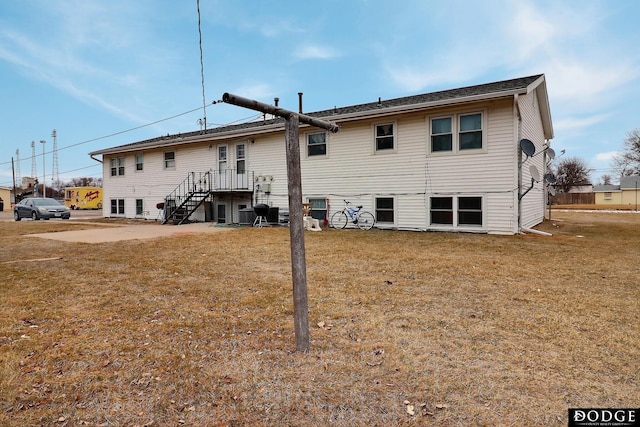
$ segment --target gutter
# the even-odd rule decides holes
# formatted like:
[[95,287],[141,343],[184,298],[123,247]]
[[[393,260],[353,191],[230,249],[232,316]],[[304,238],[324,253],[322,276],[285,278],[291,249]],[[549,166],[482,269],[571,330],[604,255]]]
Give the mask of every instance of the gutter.
[[103,162],[103,161],[94,157],[94,153],[90,153],[90,158],[102,164]]

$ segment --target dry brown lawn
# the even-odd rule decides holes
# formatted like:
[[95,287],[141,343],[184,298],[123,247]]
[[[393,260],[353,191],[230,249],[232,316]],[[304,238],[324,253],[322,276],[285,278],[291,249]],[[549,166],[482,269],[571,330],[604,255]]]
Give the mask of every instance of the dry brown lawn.
[[101,244],[68,243],[25,236],[26,234],[93,226],[67,222],[0,222],[0,426],[385,426],[416,425],[453,426],[567,426],[567,407],[639,407],[640,309],[640,214],[553,212],[553,220],[538,227],[554,235],[501,236],[390,231],[329,230],[306,234],[311,334],[311,352],[295,353],[288,228],[241,228],[225,233],[177,236]]

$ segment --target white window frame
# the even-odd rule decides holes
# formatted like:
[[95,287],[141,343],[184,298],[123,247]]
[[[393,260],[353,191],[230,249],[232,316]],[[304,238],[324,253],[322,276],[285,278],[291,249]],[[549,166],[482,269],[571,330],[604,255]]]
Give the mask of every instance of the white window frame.
[[[328,157],[329,151],[329,136],[328,132],[309,132],[305,134],[305,138],[306,158],[324,158]],[[324,144],[325,150],[324,154],[310,154],[310,150],[311,145],[309,141],[310,137],[314,135],[324,135]],[[313,144],[318,146],[323,144]]]
[[[175,150],[171,150],[169,151],[165,151],[163,154],[163,163],[164,169],[171,170],[175,170],[176,166],[176,152]],[[173,158],[171,159],[167,159],[167,154],[171,154],[169,153],[173,154]]]
[[[311,216],[318,220],[323,220],[328,219],[328,202],[326,197],[311,197],[306,200],[310,205],[311,212]],[[323,218],[317,218],[315,217],[319,215],[314,216],[313,212],[324,212]],[[318,206],[322,203],[322,207]]]
[[143,153],[136,153],[134,157],[135,161],[135,172],[143,172],[144,170],[144,157]]
[[[453,229],[476,230],[486,230],[486,212],[487,208],[486,203],[486,199],[484,196],[476,194],[461,194],[457,195],[445,194],[432,194],[428,200],[428,227],[432,229]],[[459,224],[459,217],[460,210],[459,206],[459,198],[479,198],[481,205],[481,225],[471,224]],[[452,198],[452,224],[447,224],[433,223],[432,218],[432,198]]]
[[[426,120],[428,140],[427,152],[431,155],[439,156],[443,155],[479,153],[483,153],[487,152],[487,117],[486,110],[483,109],[479,110],[473,110],[450,114],[446,114],[430,116]],[[479,113],[481,116],[482,147],[478,148],[460,149],[460,123],[461,117],[466,116],[474,115]],[[446,118],[451,119],[452,150],[433,151],[432,138],[433,137],[432,128],[433,121]]]
[[[145,212],[144,208],[145,202],[144,204],[144,199],[140,198],[139,199],[135,199],[135,212],[136,216],[144,216]],[[139,203],[140,201],[140,205],[139,207]]]
[[[125,208],[126,204],[125,199],[121,199],[115,198],[114,199],[110,199],[110,214],[112,215],[121,216],[125,216]],[[116,211],[115,212],[113,211],[114,203],[115,202]]]
[[[373,152],[376,154],[392,153],[396,153],[398,148],[398,126],[396,121],[390,121],[386,122],[379,122],[373,123],[372,127],[373,139]],[[393,140],[393,148],[386,148],[378,149],[378,127],[383,126],[387,126],[392,125],[393,132],[391,136]]]
[[[375,196],[373,205],[374,207],[374,211],[377,224],[384,225],[392,225],[396,223],[397,213],[397,207],[396,198],[392,196]],[[389,222],[390,221],[384,221],[378,218],[378,205],[377,203],[378,199],[392,199],[393,209],[379,209],[385,211],[391,211],[393,215],[393,221]]]
[[110,177],[125,176],[125,159],[122,155],[118,157],[112,157],[110,160]]

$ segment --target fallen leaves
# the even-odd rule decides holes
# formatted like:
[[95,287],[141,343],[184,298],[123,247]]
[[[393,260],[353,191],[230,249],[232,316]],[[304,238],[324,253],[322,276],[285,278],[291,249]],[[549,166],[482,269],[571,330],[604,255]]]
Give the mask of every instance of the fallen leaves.
[[[431,417],[435,416],[435,411],[429,409],[428,403],[413,404],[408,400],[404,400],[405,410],[408,415],[413,416],[419,415],[422,416],[427,416]],[[443,410],[449,408],[449,405],[445,403],[437,403],[433,406],[438,410]]]

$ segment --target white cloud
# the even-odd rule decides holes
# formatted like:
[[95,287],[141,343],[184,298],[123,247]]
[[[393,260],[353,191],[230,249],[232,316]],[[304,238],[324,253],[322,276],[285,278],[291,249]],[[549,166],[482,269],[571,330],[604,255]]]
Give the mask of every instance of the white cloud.
[[334,48],[317,45],[306,45],[298,48],[295,53],[295,57],[299,59],[321,59],[323,60],[336,58],[339,54]]
[[594,156],[594,160],[598,162],[611,161],[617,156],[621,153],[618,151],[610,151],[608,152],[598,153]]
[[610,115],[608,114],[601,114],[583,118],[568,117],[554,121],[554,130],[559,131],[577,130],[589,127],[605,121]]

